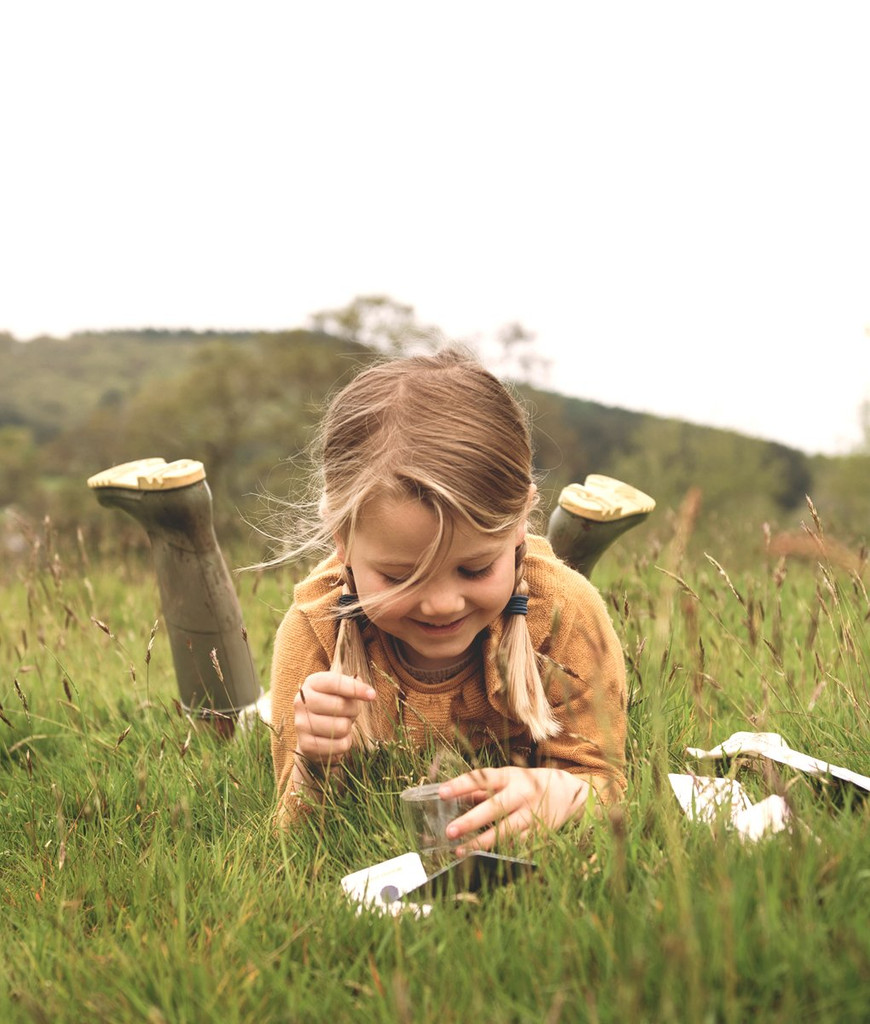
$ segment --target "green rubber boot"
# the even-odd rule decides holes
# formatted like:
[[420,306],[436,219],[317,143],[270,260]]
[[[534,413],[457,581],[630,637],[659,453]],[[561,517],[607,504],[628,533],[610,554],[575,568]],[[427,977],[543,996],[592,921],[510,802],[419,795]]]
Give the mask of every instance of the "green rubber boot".
[[655,507],[655,500],[638,489],[615,479],[598,474],[590,474],[583,485],[575,483],[564,488],[550,517],[547,536],[557,556],[588,578],[594,566],[605,551],[618,537],[645,520]]
[[101,505],[126,511],[146,529],[150,542],[181,700],[186,710],[216,721],[222,732],[232,733],[236,718],[256,703],[262,692],[257,680],[244,629],[239,602],[214,532],[211,495],[202,463],[186,459],[168,463],[163,458],[149,458],[112,467],[87,479]]

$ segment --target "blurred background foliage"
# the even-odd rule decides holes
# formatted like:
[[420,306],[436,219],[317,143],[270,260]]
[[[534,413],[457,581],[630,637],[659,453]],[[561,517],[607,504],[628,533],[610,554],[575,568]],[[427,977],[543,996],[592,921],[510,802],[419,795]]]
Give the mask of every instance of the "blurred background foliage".
[[[0,508],[3,512],[0,552],[11,562],[25,532],[41,529],[47,516],[56,530],[80,530],[97,549],[148,547],[138,525],[99,507],[85,482],[90,475],[116,464],[149,456],[198,459],[204,462],[215,503],[215,526],[233,561],[251,563],[268,555],[268,545],[250,526],[263,516],[263,493],[283,498],[305,486],[308,449],[328,396],[368,362],[381,356],[435,349],[444,342],[436,328],[418,325],[412,309],[383,296],[362,296],[343,309],[314,314],[307,329],[276,332],[138,330],[75,334],[66,339],[40,337],[24,343],[0,333]],[[780,444],[565,396],[534,383],[544,376],[532,334],[513,323],[500,332],[501,349],[484,360],[500,376],[512,380],[531,411],[544,515],[552,508],[562,487],[595,471],[622,478],[654,496],[658,508],[645,527],[664,545],[672,542],[687,514],[692,514],[691,543],[703,549],[710,537],[730,537],[731,551],[716,550],[716,558],[758,557],[780,533],[796,536],[809,516],[807,495],[819,511],[829,536],[863,564],[870,500],[870,457],[865,449],[842,457],[812,456]]]

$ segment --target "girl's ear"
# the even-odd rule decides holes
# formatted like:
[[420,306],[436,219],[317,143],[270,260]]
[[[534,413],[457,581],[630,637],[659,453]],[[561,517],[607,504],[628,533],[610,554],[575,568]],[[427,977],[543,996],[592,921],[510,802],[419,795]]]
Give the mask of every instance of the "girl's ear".
[[527,515],[531,513],[531,511],[536,505],[538,498],[538,490],[535,483],[530,483],[529,487],[527,503]]

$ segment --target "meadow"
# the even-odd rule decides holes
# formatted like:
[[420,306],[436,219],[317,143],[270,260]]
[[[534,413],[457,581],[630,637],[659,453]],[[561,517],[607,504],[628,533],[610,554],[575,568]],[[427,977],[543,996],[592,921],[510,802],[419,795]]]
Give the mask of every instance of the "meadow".
[[[439,903],[427,918],[358,913],[339,886],[342,875],[407,851],[397,808],[400,788],[425,776],[427,760],[399,743],[357,764],[348,791],[295,833],[275,834],[268,726],[260,722],[228,739],[182,712],[148,552],[89,549],[82,533],[55,534],[49,521],[31,532],[0,570],[3,630],[0,638],[0,763],[3,981],[0,987],[0,1020],[49,1022],[422,1021],[610,1022],[615,1021],[858,1021],[870,1018],[870,804],[858,789],[748,758],[699,765],[684,753],[687,746],[709,747],[739,730],[780,732],[792,747],[870,775],[870,605],[860,569],[842,570],[824,559],[784,560],[765,550],[732,566],[727,542],[692,553],[678,527],[613,550],[594,572],[624,645],[630,680],[629,792],[625,805],[594,821],[536,837],[514,851],[537,861],[535,876],[469,900]],[[692,771],[738,778],[755,801],[773,792],[785,796],[794,827],[756,843],[743,843],[722,818],[705,825],[687,819],[671,791],[667,773]],[[272,636],[293,589],[291,570],[239,574],[237,584],[257,670],[267,680]],[[807,509],[807,536],[819,538],[824,525]]]

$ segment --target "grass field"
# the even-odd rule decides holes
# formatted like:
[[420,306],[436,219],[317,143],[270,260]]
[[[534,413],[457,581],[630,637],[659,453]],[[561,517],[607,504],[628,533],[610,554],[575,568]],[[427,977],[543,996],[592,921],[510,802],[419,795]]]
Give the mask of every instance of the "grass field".
[[[763,560],[737,573],[709,558],[682,556],[674,545],[632,558],[616,550],[595,574],[625,645],[632,694],[629,753],[630,792],[624,807],[594,824],[538,838],[520,851],[540,865],[532,880],[490,892],[477,902],[438,905],[426,919],[358,914],[339,888],[342,875],[407,851],[397,813],[397,792],[425,772],[424,759],[399,745],[360,765],[352,784],[330,813],[289,835],[275,835],[270,820],[274,797],[267,727],[262,724],[227,741],[181,714],[155,583],[148,562],[95,557],[74,537],[52,537],[48,528],[4,573],[0,643],[0,761],[3,985],[0,989],[0,1021],[206,1022],[211,1021],[858,1021],[870,1019],[870,804],[855,790],[747,759],[703,766],[685,758],[685,746],[710,746],[738,730],[779,731],[792,747],[870,775],[870,604],[860,577],[822,565]],[[688,821],[670,790],[667,773],[695,770],[738,777],[754,798],[784,794],[796,822],[794,830],[745,845],[720,821],[708,826]],[[272,636],[293,585],[289,574],[241,575],[238,584],[255,662],[266,680]]]

